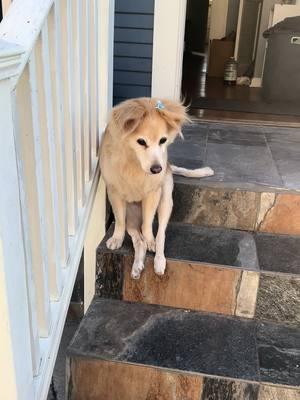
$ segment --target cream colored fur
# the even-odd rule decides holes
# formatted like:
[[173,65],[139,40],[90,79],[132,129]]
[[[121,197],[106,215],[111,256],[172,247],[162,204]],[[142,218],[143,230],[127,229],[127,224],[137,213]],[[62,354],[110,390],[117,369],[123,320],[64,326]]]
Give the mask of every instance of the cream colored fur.
[[[189,170],[168,165],[167,148],[181,132],[182,125],[188,121],[185,107],[181,104],[167,100],[161,101],[166,108],[156,109],[158,99],[148,98],[139,98],[125,101],[113,109],[110,120],[103,138],[100,150],[100,157],[101,171],[107,186],[107,191],[113,210],[115,218],[115,227],[113,236],[107,241],[107,247],[113,250],[121,247],[123,242],[126,228],[131,237],[135,252],[135,257],[132,269],[132,277],[138,280],[144,267],[144,262],[147,249],[155,253],[154,264],[155,271],[159,276],[165,273],[166,261],[164,253],[165,233],[173,205],[172,197],[173,185],[172,171],[184,176],[199,177],[214,175],[210,168],[203,168],[195,170]],[[157,211],[159,225],[157,235],[154,239],[152,228],[153,221]],[[161,171],[155,174],[150,171],[154,168],[161,167]]]

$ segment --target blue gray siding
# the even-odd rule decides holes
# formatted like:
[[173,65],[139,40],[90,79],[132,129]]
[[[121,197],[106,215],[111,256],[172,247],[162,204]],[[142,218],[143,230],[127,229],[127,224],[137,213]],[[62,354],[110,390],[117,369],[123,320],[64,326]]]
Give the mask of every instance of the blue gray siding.
[[114,40],[114,105],[128,98],[146,96],[151,96],[152,62],[153,33],[154,11],[154,0],[115,0],[115,17]]

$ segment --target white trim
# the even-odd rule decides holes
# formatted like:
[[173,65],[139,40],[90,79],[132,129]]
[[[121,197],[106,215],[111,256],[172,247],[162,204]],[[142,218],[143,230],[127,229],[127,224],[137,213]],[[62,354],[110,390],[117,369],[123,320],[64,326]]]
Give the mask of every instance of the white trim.
[[256,88],[260,88],[262,85],[262,78],[253,78],[251,83],[250,87]]
[[153,53],[152,68],[152,97],[167,97],[175,100],[179,100],[181,95],[182,65],[183,61],[184,41],[185,20],[186,12],[186,0],[155,0],[154,15]]
[[238,19],[237,29],[236,40],[235,45],[234,56],[237,61],[238,58],[239,47],[240,41],[240,36],[241,32],[242,20],[244,4],[244,0],[240,0],[239,12]]

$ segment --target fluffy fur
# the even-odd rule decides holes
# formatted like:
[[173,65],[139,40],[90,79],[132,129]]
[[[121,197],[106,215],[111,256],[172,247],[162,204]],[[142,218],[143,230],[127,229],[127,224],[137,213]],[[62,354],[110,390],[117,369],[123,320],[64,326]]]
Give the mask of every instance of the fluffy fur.
[[[158,100],[153,98],[139,98],[125,101],[113,109],[108,126],[104,134],[100,150],[100,161],[102,174],[107,186],[107,191],[113,210],[115,218],[115,227],[113,236],[107,241],[107,247],[113,250],[121,247],[123,242],[126,228],[131,237],[135,252],[135,257],[132,269],[132,277],[138,280],[144,267],[144,261],[147,250],[155,252],[154,265],[155,272],[159,275],[163,275],[166,267],[166,261],[164,253],[165,232],[171,213],[173,205],[172,197],[173,185],[173,179],[172,172],[184,176],[197,177],[210,176],[214,172],[209,168],[202,168],[193,171],[168,165],[167,147],[175,140],[177,135],[181,135],[182,125],[189,120],[185,108],[182,104],[167,100],[161,101],[166,108],[160,109],[155,108]],[[154,238],[152,229],[153,220],[157,211],[159,225],[156,238]]]

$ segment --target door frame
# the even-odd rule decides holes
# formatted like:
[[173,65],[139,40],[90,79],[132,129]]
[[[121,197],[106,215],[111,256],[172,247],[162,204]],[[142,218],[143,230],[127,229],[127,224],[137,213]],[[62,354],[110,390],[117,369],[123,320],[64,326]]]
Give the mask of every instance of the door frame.
[[155,0],[154,11],[153,46],[152,69],[152,97],[167,98],[179,101],[181,97],[182,69],[184,48],[184,38],[187,0]]

